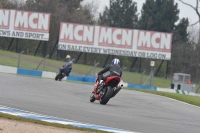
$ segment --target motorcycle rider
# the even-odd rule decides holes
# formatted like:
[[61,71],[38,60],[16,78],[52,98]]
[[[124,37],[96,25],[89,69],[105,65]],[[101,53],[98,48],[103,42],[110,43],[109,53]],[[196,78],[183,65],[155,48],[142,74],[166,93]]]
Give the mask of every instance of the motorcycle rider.
[[60,70],[61,73],[65,73],[67,77],[68,75],[69,77],[70,71],[71,73],[73,61],[70,61],[64,65],[63,66]]
[[[105,81],[108,77],[113,76],[117,76],[121,77],[122,75],[122,70],[120,66],[120,60],[116,58],[114,58],[111,63],[111,64],[106,67],[106,68],[102,70],[98,73],[98,77],[97,80],[99,81],[100,85],[97,89],[97,93],[99,93],[103,86],[103,81]],[[106,75],[102,75],[107,72],[109,71],[110,73]]]

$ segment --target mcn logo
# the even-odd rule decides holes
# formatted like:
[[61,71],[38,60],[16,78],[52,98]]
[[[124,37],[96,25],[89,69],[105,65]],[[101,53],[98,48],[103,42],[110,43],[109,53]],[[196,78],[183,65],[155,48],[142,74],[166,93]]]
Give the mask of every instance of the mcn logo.
[[60,41],[62,42],[75,43],[84,44],[88,44],[93,45],[94,41],[94,26],[90,26],[74,24],[62,23],[61,24],[60,37]]
[[109,27],[93,26],[76,24],[68,23],[61,23],[60,26],[60,33],[59,42],[77,45],[93,45],[106,48],[106,47],[113,48],[120,48],[132,50],[131,49],[150,51],[154,51],[165,52],[171,53],[171,48],[172,34],[168,33],[154,32],[150,31],[134,30],[130,29],[114,28]]
[[49,32],[50,14],[41,13],[31,12],[22,11],[12,10],[1,9],[0,12],[0,28],[3,29],[9,29],[25,31],[40,32],[47,33]]
[[122,29],[118,28],[119,29],[115,28],[101,27],[100,26],[99,41],[99,45],[102,46],[116,47],[123,48],[130,48],[128,49],[132,48],[132,42],[133,34],[133,30]]
[[172,34],[170,34],[155,32],[139,31],[138,34],[138,41],[137,46],[138,50],[147,50],[154,51],[167,52],[171,52],[171,46],[172,38]]

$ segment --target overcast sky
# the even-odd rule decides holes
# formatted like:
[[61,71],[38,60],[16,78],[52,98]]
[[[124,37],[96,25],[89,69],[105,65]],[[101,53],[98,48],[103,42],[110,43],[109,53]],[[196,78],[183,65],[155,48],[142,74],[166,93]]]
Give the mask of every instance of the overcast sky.
[[[198,18],[196,13],[192,8],[187,6],[183,4],[177,0],[174,1],[177,2],[180,10],[179,18],[188,17],[190,24],[194,23],[198,21]],[[103,11],[105,6],[109,6],[109,1],[111,0],[94,0],[95,1],[99,4],[99,8],[98,11],[101,12]],[[135,1],[137,3],[138,11],[139,13],[141,9],[143,4],[146,0],[132,0]],[[183,1],[192,5],[193,6],[197,5],[196,4],[196,0],[183,0]],[[88,2],[93,1],[91,0],[84,0],[84,2]]]

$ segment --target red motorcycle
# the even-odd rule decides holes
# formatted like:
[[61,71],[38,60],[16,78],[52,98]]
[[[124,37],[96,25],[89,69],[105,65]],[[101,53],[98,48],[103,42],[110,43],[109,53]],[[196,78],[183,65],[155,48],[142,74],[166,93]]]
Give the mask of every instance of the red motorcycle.
[[[91,95],[90,98],[90,102],[94,102],[95,100],[99,100],[101,105],[102,104],[104,105],[111,99],[109,98],[113,98],[121,89],[123,85],[118,85],[120,82],[120,77],[116,76],[110,76],[112,77],[108,77],[104,82],[100,84],[98,80],[96,78],[96,82],[94,86],[94,90]],[[101,88],[97,88],[101,85],[103,86]]]

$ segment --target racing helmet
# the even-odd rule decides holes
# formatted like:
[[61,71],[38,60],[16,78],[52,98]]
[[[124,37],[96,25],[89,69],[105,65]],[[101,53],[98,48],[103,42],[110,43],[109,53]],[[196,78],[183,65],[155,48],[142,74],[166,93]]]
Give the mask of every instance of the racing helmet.
[[111,64],[119,64],[120,66],[120,60],[116,58],[112,60]]

